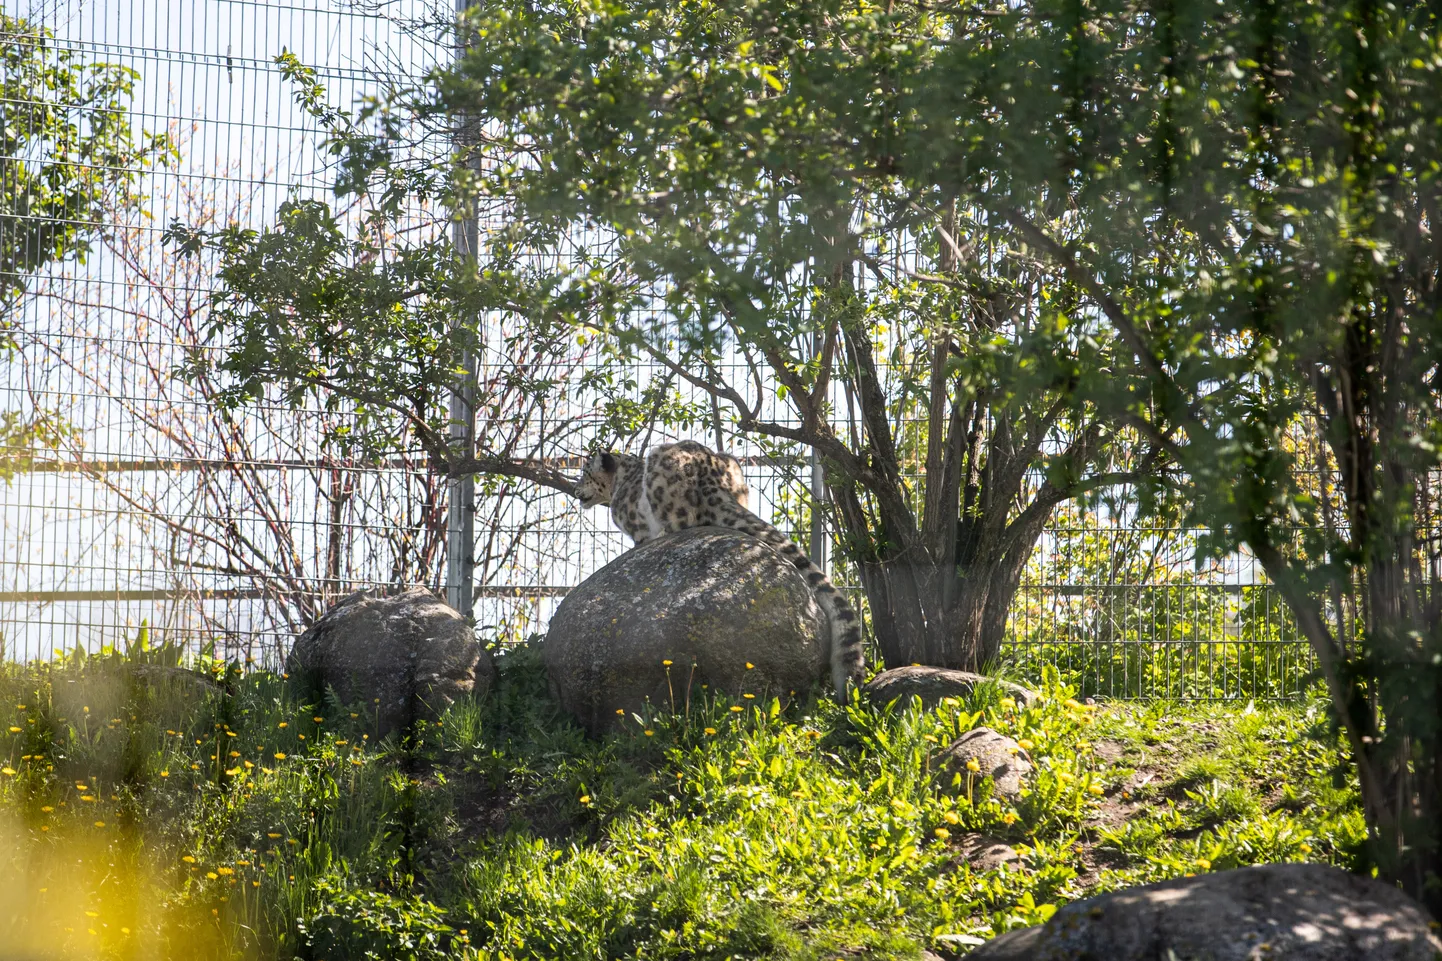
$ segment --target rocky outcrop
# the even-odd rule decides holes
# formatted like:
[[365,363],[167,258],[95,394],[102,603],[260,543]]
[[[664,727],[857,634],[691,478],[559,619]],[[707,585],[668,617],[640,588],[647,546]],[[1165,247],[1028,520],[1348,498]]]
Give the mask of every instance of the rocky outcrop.
[[806,693],[817,680],[828,678],[829,623],[802,574],[773,549],[750,535],[720,528],[704,527],[680,531],[643,544],[606,565],[569,593],[552,617],[542,653],[554,696],[590,733],[596,734],[645,706],[664,711],[685,709],[686,698],[718,694],[741,698],[749,693],[759,703]]
[[428,590],[414,589],[390,597],[367,591],[349,595],[316,620],[294,643],[286,665],[289,673],[322,689],[328,686],[346,703],[360,702],[377,714],[381,736],[418,718],[434,718],[455,700],[471,694],[483,694],[490,688],[496,673],[490,655],[480,646],[466,620]]
[[1405,961],[1436,961],[1442,943],[1423,909],[1397,889],[1332,867],[1312,864],[1273,864],[1212,873],[1127,889],[1065,905],[1043,926],[1004,934],[967,956],[968,961],[1071,961],[1098,957],[1107,961]]
[[919,665],[912,665],[887,670],[875,676],[862,689],[862,693],[875,703],[882,704],[899,701],[899,708],[908,705],[914,695],[920,697],[925,708],[934,708],[946,697],[966,698],[982,683],[994,683],[1023,707],[1038,699],[1037,693],[1018,684],[966,671]]

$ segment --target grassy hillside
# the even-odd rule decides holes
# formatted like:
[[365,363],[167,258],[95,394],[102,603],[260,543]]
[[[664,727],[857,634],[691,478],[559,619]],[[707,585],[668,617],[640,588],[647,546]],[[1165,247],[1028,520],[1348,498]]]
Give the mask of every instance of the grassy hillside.
[[[590,742],[554,711],[536,655],[524,648],[500,659],[502,683],[486,700],[460,704],[410,737],[378,739],[367,706],[311,702],[284,676],[213,666],[214,685],[162,667],[136,670],[120,656],[0,668],[0,957],[49,958],[624,958],[915,958],[923,948],[951,957],[996,932],[1045,920],[1057,904],[1095,890],[1255,862],[1310,859],[1352,865],[1364,831],[1354,791],[1342,776],[1320,701],[1279,705],[1079,704],[1053,680],[1040,704],[1023,710],[994,689],[932,711],[719,702],[693,706],[688,717],[625,717],[621,734]],[[963,731],[984,724],[1022,740],[1038,764],[1033,792],[1014,807],[989,798],[987,782],[938,783],[928,758]]]

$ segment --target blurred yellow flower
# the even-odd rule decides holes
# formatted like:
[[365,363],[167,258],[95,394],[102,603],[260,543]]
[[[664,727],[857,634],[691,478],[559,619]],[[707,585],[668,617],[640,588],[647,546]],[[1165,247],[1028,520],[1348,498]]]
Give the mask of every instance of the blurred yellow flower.
[[967,760],[966,765],[965,765],[968,771],[975,773],[980,771],[980,765],[978,760],[974,758]]
[[277,752],[273,755],[276,760],[283,760],[288,756],[283,752]]
[[943,827],[936,827],[933,832],[936,837],[941,840],[947,840],[950,836],[949,830]]
[[703,728],[706,735],[714,735],[717,733],[717,729],[710,727]]
[[1023,749],[1028,751],[1032,750],[1035,746],[1034,742],[1026,738],[1018,739],[1018,745]]

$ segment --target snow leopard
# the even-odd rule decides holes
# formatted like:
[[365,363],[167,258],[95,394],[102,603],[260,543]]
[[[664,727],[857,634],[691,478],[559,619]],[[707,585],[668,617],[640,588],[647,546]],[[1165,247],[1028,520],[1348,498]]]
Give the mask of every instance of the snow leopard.
[[749,491],[736,458],[692,441],[683,441],[651,448],[644,457],[606,452],[592,454],[574,490],[583,508],[610,504],[613,522],[638,545],[667,533],[699,526],[725,527],[756,537],[774,549],[803,574],[830,622],[830,667],[837,700],[846,704],[852,687],[860,681],[864,667],[860,619],[826,576],[794,542],[748,509]]

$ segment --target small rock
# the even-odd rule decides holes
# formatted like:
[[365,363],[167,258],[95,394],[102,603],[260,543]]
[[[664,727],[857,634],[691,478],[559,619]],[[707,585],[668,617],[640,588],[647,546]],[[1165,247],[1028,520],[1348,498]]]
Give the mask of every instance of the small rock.
[[[994,795],[1007,800],[1015,800],[1020,796],[1023,777],[1032,770],[1029,756],[1016,741],[989,728],[979,727],[964,734],[937,755],[935,762],[943,787],[952,790],[956,774],[960,776],[960,792],[965,793],[968,782],[979,784],[983,778],[992,777]],[[972,772],[966,767],[969,760],[978,761],[979,772]]]
[[1021,860],[1012,845],[996,837],[979,833],[970,833],[961,838],[957,846],[962,857],[974,872],[983,872],[994,871],[1004,864],[1010,864]]
[[870,697],[874,702],[883,704],[899,700],[902,706],[908,704],[913,696],[919,696],[926,708],[933,708],[946,697],[965,698],[980,684],[990,682],[998,685],[1021,706],[1026,706],[1039,698],[1036,693],[1018,684],[970,672],[944,668],[913,665],[886,670],[873,678],[862,688],[862,693]]
[[1109,961],[1152,961],[1163,958],[1179,961],[1435,961],[1442,944],[1423,908],[1396,888],[1322,864],[1270,864],[1200,875],[1121,890],[1063,906],[1045,925],[1004,934],[968,955],[968,961],[1073,961],[1080,958],[1103,958]]
[[381,736],[418,718],[433,719],[455,700],[470,694],[485,694],[495,679],[496,671],[490,655],[480,646],[466,620],[432,593],[419,587],[391,597],[377,592],[360,592],[347,596],[321,616],[295,641],[286,664],[288,671],[323,689],[330,685],[344,703],[362,702],[373,713]]
[[779,553],[754,537],[727,528],[703,527],[679,531],[639,545],[596,572],[566,596],[551,619],[542,652],[553,695],[592,736],[646,708],[683,711],[687,697],[718,693],[739,698],[751,694],[755,705],[808,692],[816,681],[830,677],[827,656],[829,624],[804,576]]

